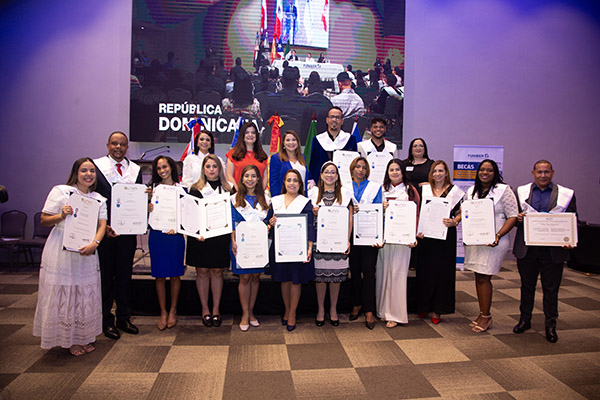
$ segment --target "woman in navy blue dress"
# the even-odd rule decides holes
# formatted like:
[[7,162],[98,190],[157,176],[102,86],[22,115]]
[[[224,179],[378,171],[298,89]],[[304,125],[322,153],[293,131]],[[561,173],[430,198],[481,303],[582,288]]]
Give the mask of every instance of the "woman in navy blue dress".
[[[301,293],[301,284],[310,282],[315,276],[314,265],[312,261],[312,248],[316,237],[314,225],[314,218],[311,201],[304,195],[303,182],[299,172],[293,168],[285,173],[283,180],[283,190],[282,194],[271,199],[271,203],[274,214],[303,214],[307,216],[307,240],[308,244],[307,259],[303,262],[295,262],[279,263],[275,262],[275,245],[271,246],[270,255],[270,264],[273,281],[281,282],[281,289],[285,310],[282,320],[282,325],[287,325],[287,330],[292,332],[296,327],[296,311]],[[274,226],[277,220],[276,215],[269,219],[270,226]]]
[[[269,189],[272,197],[282,194],[283,178],[286,172],[291,169],[295,169],[299,172],[304,183],[304,193],[307,193],[307,182],[311,179],[310,174],[306,166],[306,162],[301,150],[300,140],[296,132],[292,130],[288,130],[283,135],[281,139],[281,145],[279,151],[270,157],[269,168]],[[314,185],[314,181],[311,183]]]
[[[184,260],[185,243],[182,235],[176,234],[173,229],[167,232],[150,229],[148,242],[150,251],[152,277],[156,278],[156,287],[160,310],[160,319],[158,325],[158,330],[175,327],[177,320],[177,304],[181,283],[180,278],[184,273],[185,269]],[[157,185],[166,185],[170,186],[179,185],[179,180],[176,163],[171,157],[159,156],[152,162],[152,179],[150,183],[153,190]],[[166,278],[170,278],[171,305],[168,313],[166,306]],[[153,211],[153,204],[149,203],[149,211]]]
[[[243,221],[268,221],[270,200],[264,194],[262,180],[259,169],[254,165],[247,165],[242,169],[241,178],[237,184],[238,190],[236,194],[231,196],[233,225]],[[257,327],[261,325],[258,320],[254,315],[253,310],[256,300],[258,292],[260,280],[260,275],[264,272],[264,268],[244,269],[238,268],[236,260],[232,259],[232,272],[239,275],[240,280],[238,287],[240,302],[242,309],[242,317],[239,326],[242,331],[247,331],[250,326]],[[237,245],[235,235],[235,229],[231,234],[231,246],[234,257],[237,257]]]

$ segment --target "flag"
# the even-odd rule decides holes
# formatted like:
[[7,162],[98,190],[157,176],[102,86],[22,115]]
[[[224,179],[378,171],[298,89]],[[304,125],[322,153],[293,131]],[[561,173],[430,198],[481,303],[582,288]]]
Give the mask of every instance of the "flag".
[[304,152],[304,156],[306,161],[306,164],[309,165],[310,161],[312,145],[313,138],[316,137],[317,133],[317,123],[315,118],[313,116],[313,119],[310,125],[308,135],[306,140]]
[[328,28],[329,12],[329,1],[327,0],[325,0],[322,13],[321,19],[323,23],[323,31],[326,32],[327,32]]
[[191,131],[190,140],[188,143],[181,156],[180,161],[184,161],[184,160],[189,154],[194,154],[194,150],[196,138],[200,131],[204,126],[200,118],[190,120],[186,125]]
[[279,40],[281,36],[281,32],[283,15],[283,9],[282,0],[277,0],[276,5],[275,20],[274,27],[274,31],[273,35],[275,39]]
[[266,0],[262,0],[261,3],[261,23],[260,32],[261,36],[267,29],[267,9]]
[[269,125],[272,125],[271,137],[270,146],[270,154],[272,154],[279,151],[279,147],[281,144],[281,128],[284,124],[283,120],[276,114],[271,117],[268,122]]
[[275,37],[273,37],[271,49],[271,60],[272,62],[276,59],[280,58],[280,56],[277,51],[277,45]]
[[284,57],[288,55],[287,54],[291,52],[291,48],[290,43],[288,38],[286,45],[284,53]]
[[232,149],[236,144],[238,139],[239,133],[239,131],[241,127],[245,122],[241,114],[236,124],[236,128],[232,142],[231,147]]
[[358,117],[356,117],[354,123],[352,130],[352,137],[353,135],[356,139],[356,142],[359,143],[363,140],[362,139],[358,126]]

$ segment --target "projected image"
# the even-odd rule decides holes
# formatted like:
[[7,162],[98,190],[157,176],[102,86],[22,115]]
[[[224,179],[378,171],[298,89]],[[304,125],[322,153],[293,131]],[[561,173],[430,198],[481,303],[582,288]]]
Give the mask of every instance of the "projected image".
[[[282,11],[281,17],[276,14],[275,19],[280,18],[282,27],[281,38],[282,43],[289,43],[293,45],[323,48],[327,49],[329,42],[329,0],[282,0],[282,7],[279,3],[277,9]],[[274,26],[276,29],[277,21]]]
[[[255,122],[259,129],[262,144],[270,144],[272,125],[268,123],[276,114],[283,122],[282,131],[295,130],[304,146],[313,118],[319,133],[326,130],[326,114],[332,105],[341,105],[344,111],[343,130],[350,132],[356,122],[361,135],[368,137],[369,120],[377,115],[388,120],[387,138],[401,146],[404,94],[404,1],[380,0],[133,0],[130,96],[130,140],[141,142],[173,142],[184,143],[190,140],[190,121],[197,120],[214,135],[216,144],[231,144],[240,119]],[[354,102],[343,101],[349,93],[354,93]]]

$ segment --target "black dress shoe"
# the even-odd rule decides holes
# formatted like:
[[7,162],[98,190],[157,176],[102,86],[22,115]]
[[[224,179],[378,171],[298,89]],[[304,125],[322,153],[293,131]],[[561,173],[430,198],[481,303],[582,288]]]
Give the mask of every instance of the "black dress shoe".
[[324,326],[324,322],[325,322],[324,320],[320,320],[316,319],[315,322],[316,326],[320,327]]
[[120,333],[113,324],[110,326],[106,326],[103,328],[103,332],[106,337],[110,339],[117,340],[120,338]]
[[365,321],[365,325],[369,330],[373,330],[375,326],[376,322],[374,321],[368,322],[370,321]]
[[139,332],[138,328],[133,324],[131,322],[128,318],[127,320],[121,321],[117,321],[116,325],[118,329],[119,329],[126,333],[131,334],[138,334]]
[[329,319],[332,326],[339,326],[339,319],[335,320],[334,320],[330,318],[331,319]]
[[554,327],[550,328],[547,327],[545,331],[546,335],[546,340],[551,343],[556,343],[558,340],[558,336]]
[[523,333],[528,330],[531,329],[531,324],[530,322],[526,322],[522,320],[520,320],[517,325],[514,326],[513,331],[515,334],[519,334]]

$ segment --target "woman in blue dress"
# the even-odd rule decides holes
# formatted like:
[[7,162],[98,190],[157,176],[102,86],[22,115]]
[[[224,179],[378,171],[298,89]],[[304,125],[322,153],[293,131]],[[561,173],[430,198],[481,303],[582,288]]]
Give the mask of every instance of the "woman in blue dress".
[[[152,277],[156,278],[156,288],[160,309],[160,319],[157,326],[160,331],[176,326],[177,321],[177,305],[181,282],[180,277],[184,274],[185,268],[184,262],[185,242],[183,236],[177,233],[172,229],[167,232],[150,229],[148,243],[150,251]],[[152,162],[152,178],[150,184],[153,191],[157,185],[179,186],[179,180],[176,163],[171,157],[159,156]],[[170,289],[171,299],[169,312],[166,307],[166,278],[170,278]],[[149,212],[153,210],[154,205],[151,201],[149,205]]]
[[[235,228],[239,222],[246,221],[268,221],[270,200],[264,194],[262,180],[259,169],[254,165],[247,165],[242,169],[241,178],[237,184],[238,190],[236,194],[231,196],[233,224]],[[253,310],[257,297],[260,280],[260,275],[264,272],[264,268],[246,269],[238,268],[237,262],[233,258],[232,263],[232,272],[239,275],[240,280],[238,287],[240,302],[242,310],[242,317],[239,326],[242,331],[247,331],[250,326],[256,327],[260,326],[258,319],[254,316]],[[231,246],[234,257],[237,257],[237,246],[235,234],[235,229],[231,234]]]
[[293,331],[296,327],[296,312],[301,293],[301,285],[309,282],[315,278],[314,265],[312,261],[312,252],[313,244],[316,238],[311,200],[304,196],[304,186],[299,171],[290,168],[285,174],[283,180],[283,191],[281,195],[272,198],[272,210],[275,215],[269,219],[270,226],[275,226],[277,219],[276,214],[302,214],[307,216],[307,241],[308,245],[306,262],[291,262],[279,263],[275,262],[275,245],[271,246],[270,255],[270,265],[273,280],[281,283],[281,289],[285,310],[282,319],[282,325],[286,325],[288,331]]
[[[269,168],[269,188],[272,197],[282,194],[283,178],[287,170],[294,169],[298,171],[304,183],[304,193],[307,193],[307,182],[311,179],[310,174],[306,166],[306,162],[301,150],[300,140],[296,132],[292,130],[288,130],[283,135],[281,139],[281,145],[279,151],[270,157]],[[314,185],[314,181],[311,183]]]

